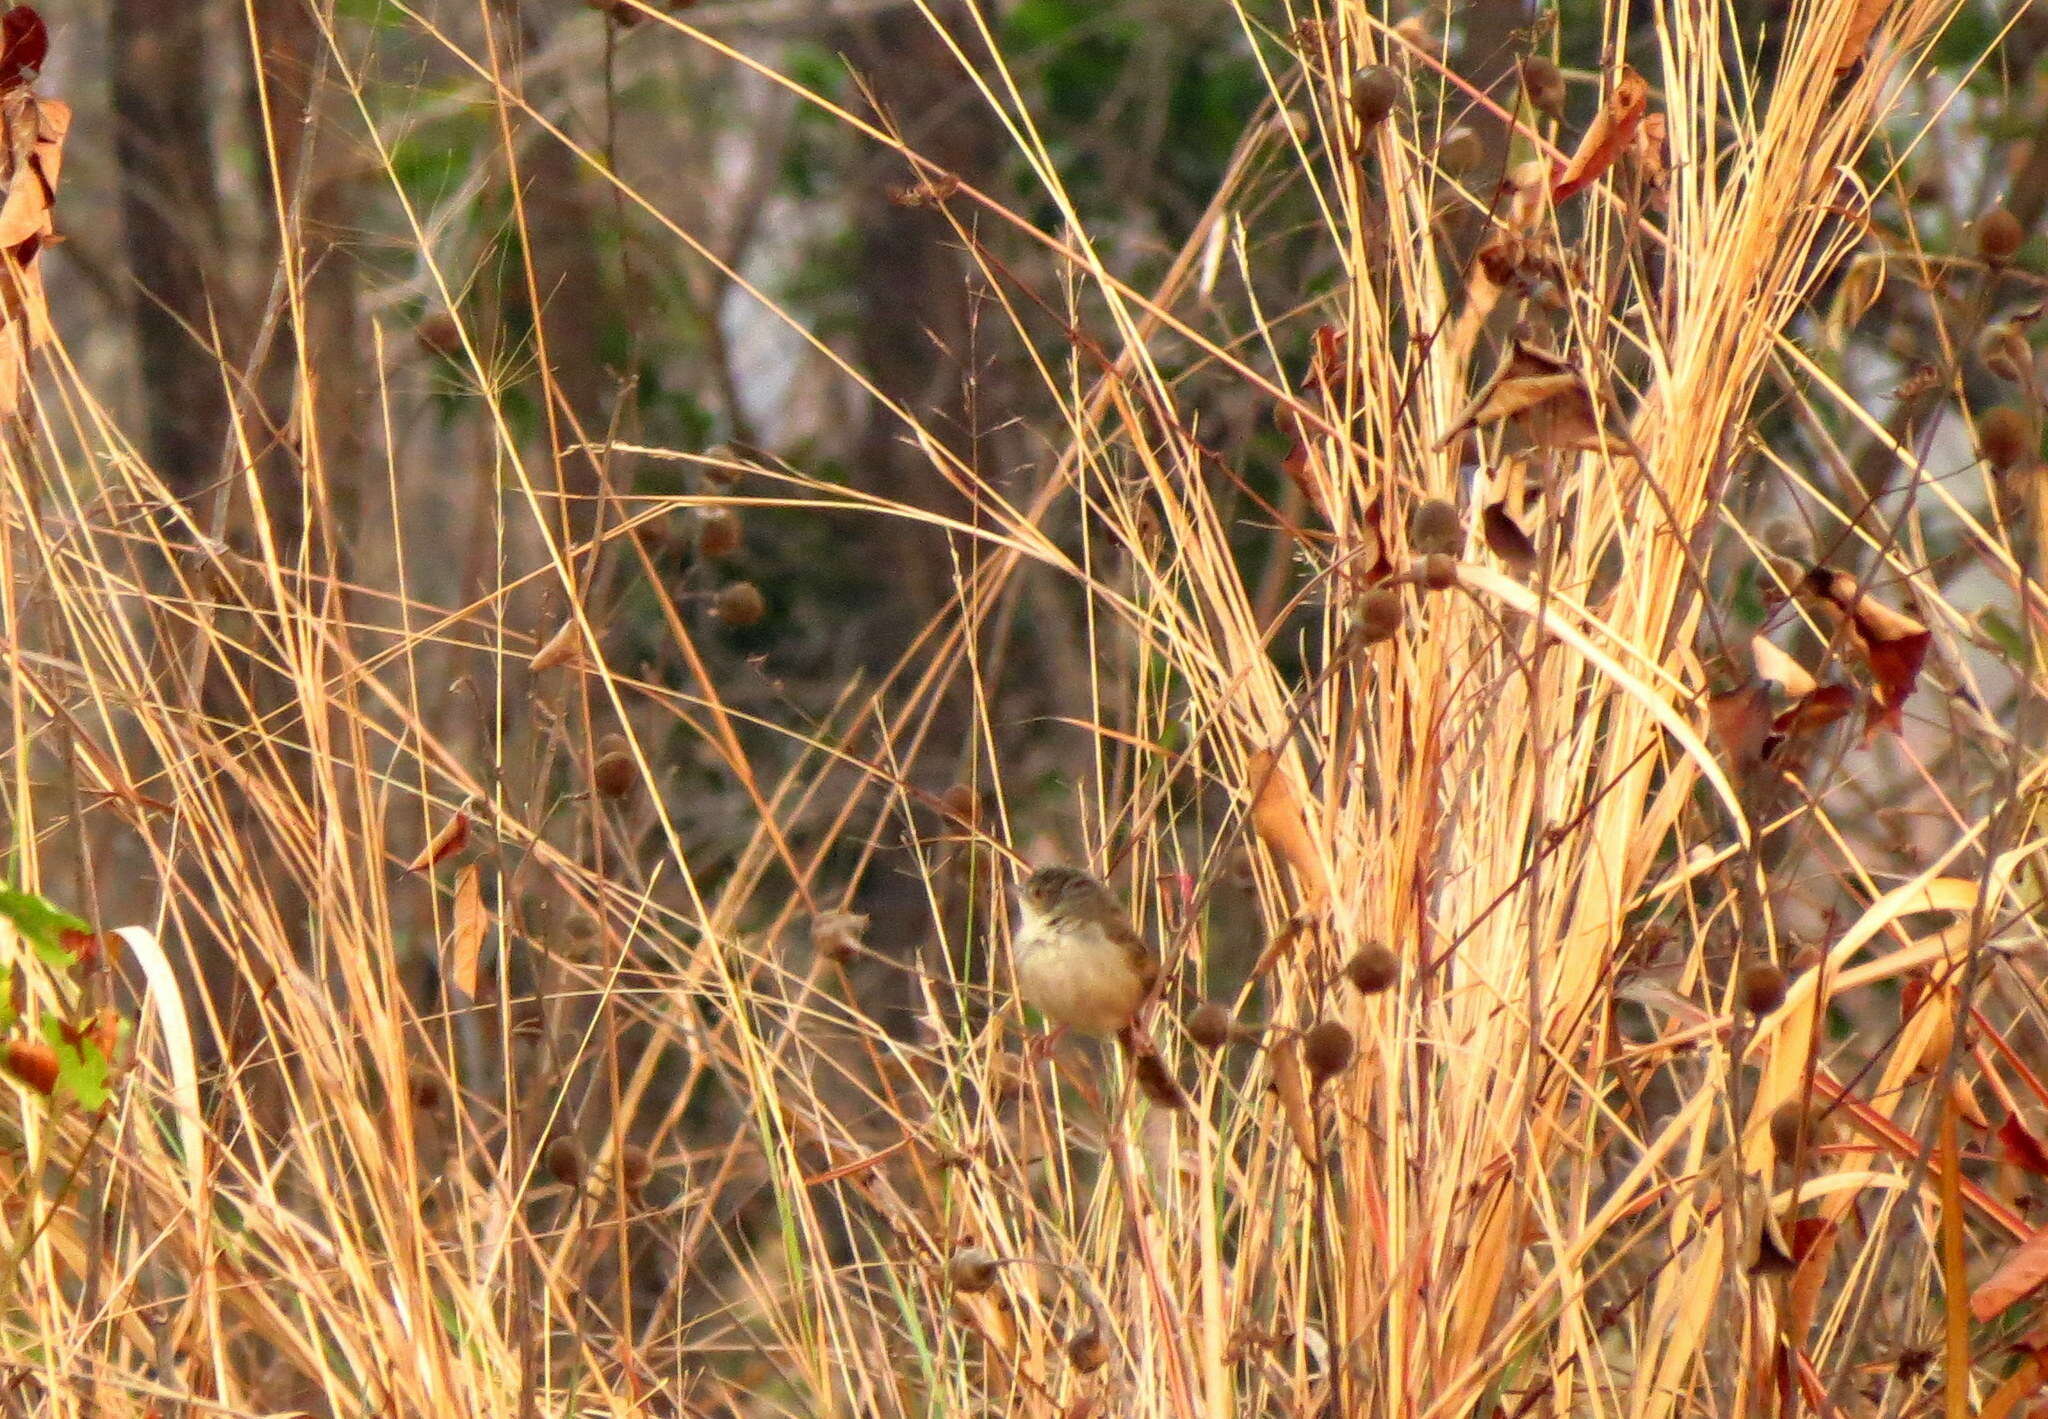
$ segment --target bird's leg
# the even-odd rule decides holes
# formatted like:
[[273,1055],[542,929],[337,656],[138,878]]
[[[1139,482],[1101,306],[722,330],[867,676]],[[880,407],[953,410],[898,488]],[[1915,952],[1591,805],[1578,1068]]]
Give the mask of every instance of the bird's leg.
[[1046,1032],[1030,1037],[1026,1045],[1026,1058],[1034,1063],[1042,1063],[1052,1059],[1058,1041],[1064,1033],[1066,1028],[1064,1024],[1058,1024]]

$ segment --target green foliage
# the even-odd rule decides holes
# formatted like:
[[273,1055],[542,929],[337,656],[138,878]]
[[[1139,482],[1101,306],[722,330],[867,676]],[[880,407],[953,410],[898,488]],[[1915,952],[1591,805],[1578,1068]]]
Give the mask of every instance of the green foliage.
[[42,1035],[55,1052],[58,1063],[57,1090],[69,1094],[88,1110],[96,1110],[106,1104],[111,1096],[108,1084],[110,1062],[98,1045],[81,1035],[74,1039],[61,1020],[46,1013],[40,1022]]
[[89,933],[90,929],[86,923],[56,907],[44,898],[9,887],[0,887],[0,917],[10,921],[19,933],[32,944],[39,960],[54,969],[67,969],[75,964],[75,956],[62,940],[66,932]]

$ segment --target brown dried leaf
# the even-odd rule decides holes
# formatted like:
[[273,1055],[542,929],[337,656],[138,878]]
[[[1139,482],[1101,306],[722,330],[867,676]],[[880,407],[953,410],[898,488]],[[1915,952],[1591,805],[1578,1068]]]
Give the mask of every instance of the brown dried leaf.
[[1988,1321],[2048,1281],[2048,1228],[2043,1228],[2022,1242],[1984,1283],[1974,1291],[1970,1298],[1971,1312],[1980,1323]]
[[1890,0],[1858,0],[1848,24],[1844,27],[1835,62],[1835,73],[1838,77],[1852,69],[1864,57],[1871,37],[1890,5]]
[[32,6],[18,4],[0,20],[0,91],[16,88],[26,83],[28,71],[40,71],[47,57],[49,42],[47,26]]
[[1511,418],[1526,437],[1539,447],[1571,450],[1600,449],[1603,445],[1590,394],[1574,369],[1557,355],[1518,340],[1493,375],[1437,442],[1439,450],[1472,429]]
[[1854,574],[1818,565],[1809,571],[1802,587],[1836,627],[1846,629],[1849,640],[1868,665],[1876,682],[1873,705],[1866,726],[1866,735],[1885,728],[1897,732],[1902,728],[1903,705],[1913,690],[1932,637],[1926,627],[1912,617],[1881,604],[1861,590]]
[[1482,512],[1482,530],[1487,546],[1517,578],[1526,579],[1538,565],[1538,554],[1531,539],[1506,511],[1504,504],[1496,502],[1487,505]]
[[1646,112],[1649,92],[1646,80],[1624,64],[1615,86],[1569,161],[1559,171],[1552,184],[1552,200],[1562,202],[1601,177],[1631,141]]
[[1321,1164],[1321,1138],[1315,1115],[1311,1086],[1301,1058],[1299,1037],[1289,1033],[1275,1040],[1268,1052],[1271,1086],[1296,1145],[1309,1165],[1315,1167]]
[[1819,687],[1812,675],[1794,658],[1760,634],[1752,640],[1752,660],[1758,678],[1776,683],[1786,695],[1796,700],[1814,693]]
[[1293,869],[1307,902],[1320,903],[1328,898],[1328,882],[1303,805],[1273,753],[1261,749],[1249,755],[1247,769],[1252,797],[1250,814],[1253,826],[1265,848]]
[[1763,760],[1774,726],[1769,690],[1760,682],[1755,680],[1734,689],[1710,695],[1708,699],[1708,721],[1712,735],[1732,764],[1739,768],[1752,767]]
[[531,659],[529,669],[536,674],[582,658],[582,643],[576,619],[572,616],[561,625]]
[[483,903],[479,865],[471,862],[459,871],[455,885],[452,932],[445,976],[461,994],[471,1000],[476,999],[479,962],[492,917]]
[[470,828],[470,816],[466,808],[460,810],[448,821],[407,865],[405,870],[409,872],[423,871],[460,851],[467,844]]
[[1778,735],[1788,737],[1817,732],[1847,716],[1853,708],[1855,696],[1847,686],[1831,685],[1819,689],[1801,699],[1777,716],[1772,727]]

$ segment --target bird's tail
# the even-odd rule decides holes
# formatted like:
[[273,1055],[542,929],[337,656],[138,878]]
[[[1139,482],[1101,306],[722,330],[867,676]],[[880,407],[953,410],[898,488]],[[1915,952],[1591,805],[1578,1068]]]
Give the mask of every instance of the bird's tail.
[[1117,1038],[1128,1060],[1134,1077],[1141,1091],[1157,1105],[1182,1111],[1188,1107],[1188,1097],[1159,1052],[1154,1042],[1131,1024],[1118,1031]]

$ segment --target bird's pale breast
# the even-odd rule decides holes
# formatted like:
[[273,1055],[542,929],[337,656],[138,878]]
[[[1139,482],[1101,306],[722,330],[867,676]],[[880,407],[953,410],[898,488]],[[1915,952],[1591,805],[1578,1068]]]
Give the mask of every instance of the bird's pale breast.
[[1056,929],[1042,925],[1016,943],[1015,967],[1020,995],[1052,1023],[1090,1034],[1110,1035],[1129,1023],[1143,999],[1146,985],[1124,946],[1108,937],[1096,925],[1074,923]]

